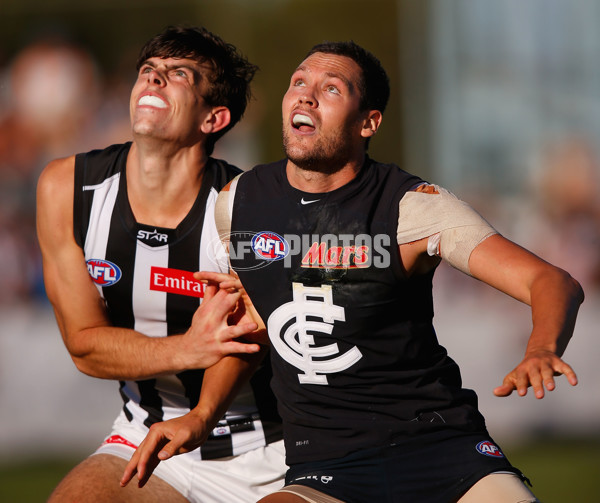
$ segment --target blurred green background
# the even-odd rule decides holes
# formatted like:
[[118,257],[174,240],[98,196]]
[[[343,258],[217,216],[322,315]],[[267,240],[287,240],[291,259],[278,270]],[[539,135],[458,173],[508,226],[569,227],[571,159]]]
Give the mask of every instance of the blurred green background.
[[[539,402],[532,397],[497,399],[490,392],[519,361],[531,326],[529,310],[442,265],[434,281],[437,335],[462,368],[465,386],[476,389],[491,432],[509,456],[533,481],[536,494],[546,503],[600,503],[598,449],[600,445],[600,346],[597,341],[600,321],[600,163],[600,2],[589,0],[250,0],[86,0],[0,0],[0,284],[0,503],[43,501],[65,472],[100,443],[119,407],[116,384],[83,376],[76,371],[63,346],[41,282],[39,251],[35,237],[35,182],[43,166],[53,158],[128,140],[128,93],[135,77],[134,63],[141,44],[169,24],[204,25],[241,49],[260,69],[253,83],[254,97],[241,123],[218,143],[215,153],[244,168],[282,157],[280,103],[292,71],[312,45],[327,40],[355,40],[378,56],[388,71],[393,91],[381,130],[371,144],[370,154],[442,185],[473,204],[503,234],[572,273],[587,291],[573,340],[564,357],[577,371],[581,383],[573,390],[559,378],[557,390]],[[71,76],[61,63],[27,59],[36,43],[59,38],[84,50],[90,74]]]

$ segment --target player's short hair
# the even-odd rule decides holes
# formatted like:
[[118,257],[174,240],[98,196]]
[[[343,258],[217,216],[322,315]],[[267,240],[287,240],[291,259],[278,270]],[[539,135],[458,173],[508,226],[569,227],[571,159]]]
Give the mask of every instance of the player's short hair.
[[361,98],[360,104],[361,110],[377,110],[383,113],[387,105],[390,94],[390,87],[388,75],[378,59],[373,54],[357,44],[353,41],[330,42],[326,41],[312,47],[306,56],[307,57],[315,53],[322,53],[339,55],[348,57],[355,61],[362,71],[362,77],[359,84],[360,88]]
[[212,73],[209,77],[209,83],[208,90],[203,97],[211,106],[224,106],[229,109],[231,116],[230,125],[217,132],[208,136],[207,147],[208,154],[212,153],[215,142],[236,124],[244,114],[248,101],[252,97],[250,83],[259,67],[249,62],[239,51],[235,46],[226,42],[203,27],[170,26],[146,42],[140,51],[136,65],[138,71],[147,60],[154,57],[163,59],[170,58],[182,58],[195,60],[200,63],[209,63],[212,68]]

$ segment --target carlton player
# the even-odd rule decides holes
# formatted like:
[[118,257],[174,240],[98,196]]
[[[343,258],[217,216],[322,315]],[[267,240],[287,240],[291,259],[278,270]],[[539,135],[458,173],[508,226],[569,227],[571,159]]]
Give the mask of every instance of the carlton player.
[[[204,29],[171,27],[144,45],[138,60],[138,76],[131,93],[132,142],[53,161],[41,175],[38,188],[38,231],[43,257],[45,283],[66,346],[79,370],[91,376],[117,380],[123,407],[105,441],[93,455],[74,468],[54,491],[49,501],[251,502],[282,486],[285,469],[280,423],[268,387],[268,365],[256,372],[248,385],[243,383],[261,360],[260,346],[237,339],[258,327],[244,315],[237,317],[237,324],[230,324],[232,311],[238,307],[240,294],[206,288],[191,275],[199,269],[220,270],[210,243],[219,242],[214,220],[214,205],[219,190],[241,170],[210,156],[215,142],[241,118],[247,103],[255,69],[235,48]],[[152,425],[185,414],[194,406],[206,429],[197,433],[197,449],[160,465],[144,489],[118,487],[125,465]],[[216,376],[209,388],[202,388],[203,374]],[[237,390],[241,390],[231,406],[226,408]]]
[[[488,433],[473,391],[462,388],[459,368],[438,343],[433,324],[432,277],[441,260],[531,306],[533,327],[524,358],[494,391],[496,395],[525,394],[530,385],[538,399],[555,388],[554,375],[564,374],[572,386],[578,382],[573,369],[560,358],[572,334],[583,291],[574,279],[498,234],[482,217],[450,193],[392,165],[376,162],[366,155],[367,144],[380,127],[389,92],[388,79],[378,60],[354,42],[317,44],[293,74],[282,104],[285,160],[259,166],[235,179],[221,194],[217,203],[217,226],[230,231],[230,250],[239,251],[257,234],[278,235],[289,255],[276,260],[257,251],[229,256],[239,281],[212,272],[196,276],[221,282],[222,289],[244,288],[268,328],[274,375],[272,382],[284,423],[287,464],[286,486],[259,503],[510,503],[538,501],[525,484],[525,476],[511,464]],[[167,424],[150,433],[147,446],[129,465],[126,477],[135,461],[147,463],[157,457]],[[187,435],[183,435],[164,447],[162,456],[178,453]],[[194,418],[190,415],[184,425],[193,429]],[[308,246],[292,246],[304,240]]]

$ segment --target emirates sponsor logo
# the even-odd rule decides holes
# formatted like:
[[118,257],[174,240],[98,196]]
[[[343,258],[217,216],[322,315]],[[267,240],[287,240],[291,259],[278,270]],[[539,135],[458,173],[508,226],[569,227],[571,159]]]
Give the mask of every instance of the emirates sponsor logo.
[[193,272],[169,268],[151,267],[150,290],[202,298],[204,297],[204,285],[193,277]]

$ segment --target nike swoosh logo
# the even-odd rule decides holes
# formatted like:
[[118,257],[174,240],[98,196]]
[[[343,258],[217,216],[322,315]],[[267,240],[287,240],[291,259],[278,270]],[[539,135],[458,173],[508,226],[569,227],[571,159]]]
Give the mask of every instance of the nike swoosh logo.
[[303,197],[301,200],[301,204],[304,205],[310,204],[316,202],[320,200],[321,199],[313,200],[306,201]]

